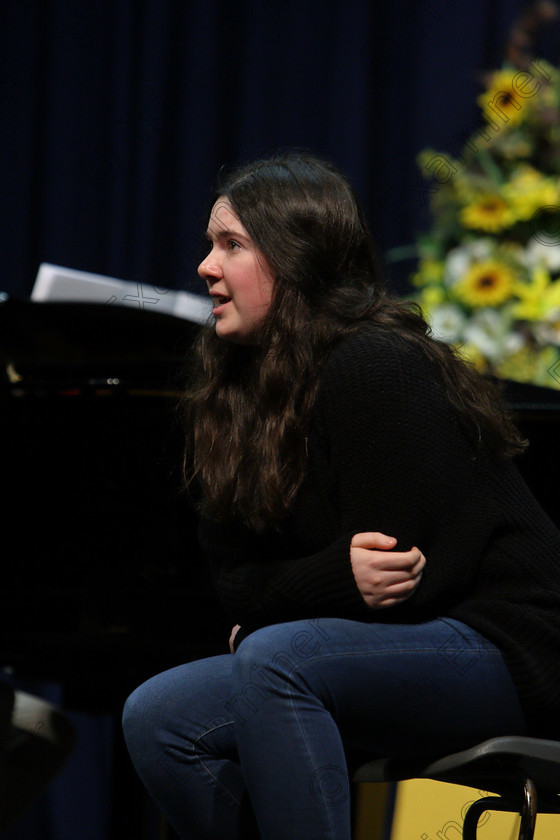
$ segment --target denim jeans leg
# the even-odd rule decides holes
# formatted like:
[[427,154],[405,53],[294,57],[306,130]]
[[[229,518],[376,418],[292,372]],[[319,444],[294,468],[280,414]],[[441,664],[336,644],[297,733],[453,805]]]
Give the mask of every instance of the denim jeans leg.
[[134,691],[125,704],[123,715],[123,728],[130,755],[137,771],[149,792],[183,840],[219,838],[257,837],[252,811],[247,800],[246,788],[237,754],[232,718],[225,705],[230,694],[232,655],[224,655],[193,662],[175,668],[153,677]]
[[296,836],[312,840],[350,840],[349,782],[345,754],[350,749],[372,757],[425,755],[463,749],[489,736],[524,733],[525,724],[518,697],[500,652],[484,638],[459,622],[443,619],[419,625],[366,624],[338,619],[320,619],[275,625],[258,630],[242,641],[234,658],[232,694],[228,704],[234,718],[238,752],[263,840],[287,840]]
[[124,729],[131,756],[142,780],[183,839],[242,840],[258,836],[251,811],[247,823],[244,808],[249,794],[262,840],[350,840],[350,789],[346,756],[357,751],[368,757],[429,755],[460,750],[491,736],[525,733],[525,721],[511,677],[497,648],[467,626],[445,618],[418,625],[367,624],[340,619],[321,618],[274,625],[257,630],[242,641],[235,655],[219,656],[175,668],[149,680],[131,695],[124,710]]

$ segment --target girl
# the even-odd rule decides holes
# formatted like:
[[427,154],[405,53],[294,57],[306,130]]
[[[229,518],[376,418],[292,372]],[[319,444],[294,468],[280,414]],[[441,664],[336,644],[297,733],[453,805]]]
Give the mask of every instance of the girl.
[[209,253],[198,268],[214,302],[214,323],[203,329],[197,348],[196,377],[188,395],[194,474],[201,487],[201,542],[212,564],[217,589],[232,617],[231,653],[177,667],[146,682],[128,699],[123,720],[129,749],[140,776],[182,838],[262,837],[266,840],[350,840],[349,763],[360,757],[406,756],[448,753],[500,734],[560,735],[560,535],[525,486],[511,459],[524,446],[491,386],[431,335],[417,309],[386,294],[363,214],[348,182],[331,164],[306,155],[290,155],[258,161],[232,174],[217,190],[208,222]]

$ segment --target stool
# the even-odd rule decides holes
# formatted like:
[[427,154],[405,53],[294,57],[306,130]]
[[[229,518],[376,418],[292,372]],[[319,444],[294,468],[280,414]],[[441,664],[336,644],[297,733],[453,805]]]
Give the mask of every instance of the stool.
[[537,813],[560,813],[560,742],[527,737],[505,736],[488,740],[472,748],[428,762],[391,759],[381,759],[362,764],[353,774],[353,782],[395,782],[418,778],[423,778],[463,785],[489,791],[499,796],[484,797],[474,802],[466,813],[463,825],[463,840],[476,840],[478,821],[484,811],[493,810],[521,814],[521,821],[518,840],[533,840]]

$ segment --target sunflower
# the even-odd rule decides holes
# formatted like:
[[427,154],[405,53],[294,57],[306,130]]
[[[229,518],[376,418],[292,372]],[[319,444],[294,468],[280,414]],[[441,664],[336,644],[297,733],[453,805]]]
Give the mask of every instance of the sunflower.
[[501,70],[494,73],[491,77],[489,87],[477,100],[482,110],[484,116],[491,125],[496,126],[502,129],[506,126],[510,128],[521,123],[527,111],[528,98],[521,96],[515,88],[514,80],[518,74],[518,70]]
[[455,295],[465,304],[473,308],[498,306],[511,297],[515,281],[515,274],[507,265],[495,260],[489,260],[481,263],[474,264],[463,278],[453,288]]
[[511,226],[515,221],[515,217],[510,207],[502,197],[496,194],[486,194],[480,196],[460,211],[460,219],[465,227],[492,233],[498,232]]

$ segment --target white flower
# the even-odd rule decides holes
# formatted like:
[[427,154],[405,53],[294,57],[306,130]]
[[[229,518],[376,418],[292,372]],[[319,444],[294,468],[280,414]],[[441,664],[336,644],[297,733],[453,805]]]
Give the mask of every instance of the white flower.
[[472,259],[468,250],[464,247],[458,247],[453,249],[448,253],[444,270],[444,282],[448,285],[452,285],[463,277],[467,272],[470,266]]
[[539,266],[543,266],[551,272],[557,272],[560,268],[560,243],[554,242],[548,245],[543,242],[533,238],[529,242],[520,259],[530,270]]
[[486,358],[495,363],[521,349],[524,343],[523,337],[511,330],[511,318],[505,312],[492,309],[482,309],[471,318],[463,330],[463,334],[466,341],[477,347]]
[[556,308],[549,311],[543,320],[532,324],[533,332],[538,342],[543,345],[550,344],[560,345],[560,308]]
[[446,285],[451,286],[462,279],[468,271],[474,261],[483,261],[489,259],[492,254],[492,241],[486,238],[482,238],[452,249],[448,252],[444,269],[444,281]]
[[466,317],[459,307],[451,303],[435,307],[431,312],[429,316],[429,322],[434,338],[449,343],[456,341],[460,338],[462,328],[466,321]]
[[493,243],[491,239],[485,238],[481,238],[467,244],[466,246],[472,255],[473,258],[478,261],[484,261],[491,258],[493,251]]

